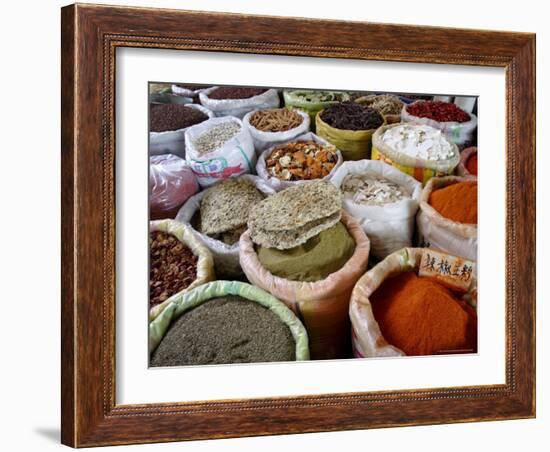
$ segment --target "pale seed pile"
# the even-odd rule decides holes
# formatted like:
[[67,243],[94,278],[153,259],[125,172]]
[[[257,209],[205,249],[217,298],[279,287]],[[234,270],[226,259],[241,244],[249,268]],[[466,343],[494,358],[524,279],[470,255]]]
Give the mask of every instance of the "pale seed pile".
[[213,151],[217,149],[241,131],[241,125],[234,121],[228,121],[213,127],[198,137],[193,143],[198,154],[203,155]]

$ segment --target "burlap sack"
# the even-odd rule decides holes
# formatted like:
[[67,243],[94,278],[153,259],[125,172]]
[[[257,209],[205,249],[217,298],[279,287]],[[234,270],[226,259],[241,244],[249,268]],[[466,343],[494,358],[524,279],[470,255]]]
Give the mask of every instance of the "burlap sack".
[[457,168],[457,174],[460,176],[477,176],[470,173],[466,167],[469,158],[474,155],[478,154],[478,148],[474,146],[465,149],[461,152],[459,164]]
[[356,242],[356,248],[350,260],[338,271],[329,275],[326,279],[315,282],[303,282],[286,280],[269,273],[260,263],[248,230],[240,238],[240,261],[242,269],[251,283],[267,291],[287,304],[303,322],[308,332],[310,350],[312,359],[336,359],[349,357],[351,344],[348,312],[350,295],[355,283],[366,270],[369,256],[370,242],[360,225],[347,213],[343,211],[341,220]]

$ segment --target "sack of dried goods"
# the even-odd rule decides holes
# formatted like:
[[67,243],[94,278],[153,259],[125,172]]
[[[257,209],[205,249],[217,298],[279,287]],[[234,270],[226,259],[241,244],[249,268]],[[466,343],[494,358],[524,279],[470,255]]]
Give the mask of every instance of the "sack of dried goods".
[[456,256],[460,256],[473,261],[477,261],[477,246],[478,242],[477,229],[477,178],[472,176],[466,177],[449,176],[440,178],[432,178],[424,188],[420,200],[420,208],[417,217],[417,224],[420,243],[424,246],[443,251]]
[[172,220],[157,220],[149,223],[150,272],[149,319],[151,320],[157,317],[171,301],[197,286],[216,279],[213,258],[209,250],[197,240],[188,226]]
[[403,122],[410,122],[427,125],[438,129],[445,133],[445,134],[450,141],[460,147],[461,149],[473,141],[474,135],[477,125],[477,119],[475,115],[466,112],[456,105],[452,103],[439,101],[417,101],[403,107],[401,117]]
[[457,174],[460,176],[477,176],[478,170],[478,151],[477,147],[470,147],[465,149],[461,152],[459,164],[457,168]]
[[371,254],[380,259],[404,247],[411,246],[414,231],[415,219],[422,190],[421,184],[414,178],[381,161],[363,160],[354,162],[344,162],[336,171],[330,180],[343,193],[343,208],[359,222],[371,242]]
[[335,169],[340,166],[343,160],[341,152],[332,144],[312,133],[307,133],[267,149],[259,156],[256,168],[258,176],[267,181],[270,186],[279,191],[285,188],[311,180],[328,179]]
[[401,122],[401,113],[404,103],[399,97],[391,94],[371,94],[369,95],[359,97],[354,100],[357,103],[373,108],[383,115],[387,123],[390,124]]
[[149,326],[149,339],[150,365],[154,367],[217,364],[289,361],[309,360],[308,335],[300,320],[280,301],[268,293],[258,288],[242,282],[221,280],[204,284],[188,292],[177,294],[166,308]]
[[155,155],[171,153],[179,156],[185,159],[185,132],[189,127],[205,121],[214,116],[212,112],[199,105],[189,104],[184,105],[174,104],[150,104],[149,152],[150,155]]
[[369,159],[371,156],[372,138],[374,131],[385,123],[384,117],[375,109],[352,102],[342,102],[328,107],[320,112],[316,115],[316,132],[318,135],[337,147],[341,151],[344,160],[352,160]]
[[328,91],[306,90],[285,90],[283,93],[285,107],[298,108],[309,114],[311,122],[311,128],[314,133],[315,131],[315,118],[318,112],[331,105],[337,103],[350,100],[350,96],[348,93],[340,91]]
[[271,109],[255,110],[248,113],[243,117],[243,122],[252,136],[257,155],[267,148],[292,139],[309,131],[310,122],[309,115],[301,110],[297,109],[280,108],[276,109]]
[[187,97],[192,99],[195,104],[199,104],[199,94],[207,89],[211,88],[213,85],[195,84],[181,84],[171,84],[171,92],[177,95]]
[[276,89],[246,87],[227,86],[223,87],[212,87],[202,91],[199,95],[199,99],[202,105],[214,112],[216,116],[220,117],[225,116],[233,116],[242,119],[245,114],[253,110],[275,108],[279,107],[280,102],[278,93]]
[[232,278],[242,276],[242,271],[239,261],[239,238],[246,228],[249,211],[267,196],[275,192],[266,182],[256,176],[244,175],[236,178],[232,178],[222,181],[191,197],[178,212],[176,220],[189,225],[198,240],[210,250],[214,258],[217,276],[223,278]]
[[174,218],[180,208],[186,200],[199,191],[199,185],[195,175],[189,166],[186,161],[177,156],[171,154],[150,156],[149,187],[149,198],[150,218],[154,220],[161,219]]
[[369,256],[369,241],[362,229],[353,218],[341,209],[341,194],[332,184],[322,181],[306,183],[286,189],[262,201],[250,212],[248,224],[249,228],[240,238],[240,262],[245,275],[251,283],[267,291],[287,304],[300,318],[308,331],[310,351],[313,359],[347,358],[350,352],[349,319],[348,314],[349,298],[354,284],[366,270]]
[[253,173],[256,162],[256,156],[252,139],[248,131],[243,125],[240,119],[231,116],[220,118],[213,118],[190,128],[185,132],[186,142],[186,159],[196,176],[201,187],[207,187],[221,180],[247,173]]
[[372,357],[434,355],[444,354],[473,353],[477,352],[477,318],[474,300],[477,296],[476,263],[426,248],[404,248],[387,257],[359,279],[353,290],[349,310],[352,326],[353,349],[356,357]]
[[408,123],[400,123],[383,126],[376,130],[372,138],[372,160],[381,160],[412,176],[424,184],[432,177],[452,174],[459,162],[460,157],[458,147],[449,141],[441,131],[430,126]]

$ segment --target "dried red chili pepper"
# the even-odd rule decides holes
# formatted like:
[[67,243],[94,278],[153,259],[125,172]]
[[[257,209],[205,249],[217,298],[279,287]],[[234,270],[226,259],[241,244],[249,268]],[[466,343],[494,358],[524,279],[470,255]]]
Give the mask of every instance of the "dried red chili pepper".
[[462,123],[470,120],[470,115],[452,103],[437,101],[422,101],[418,102],[415,102],[407,107],[407,112],[414,116],[418,117],[431,119],[440,122],[457,122]]

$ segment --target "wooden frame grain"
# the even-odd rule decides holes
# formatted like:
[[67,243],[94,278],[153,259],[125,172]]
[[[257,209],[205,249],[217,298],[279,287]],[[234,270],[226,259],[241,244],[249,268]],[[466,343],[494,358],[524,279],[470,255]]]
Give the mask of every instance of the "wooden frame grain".
[[[534,34],[242,15],[75,4],[62,9],[62,417],[62,442],[73,447],[355,429],[534,417],[535,413],[535,40]],[[506,384],[500,385],[239,400],[119,406],[115,404],[115,203],[115,122],[115,51],[117,47],[139,47],[268,54],[504,67],[506,71],[507,141],[502,157],[506,159]],[[302,33],[302,29],[324,29],[323,33]]]

